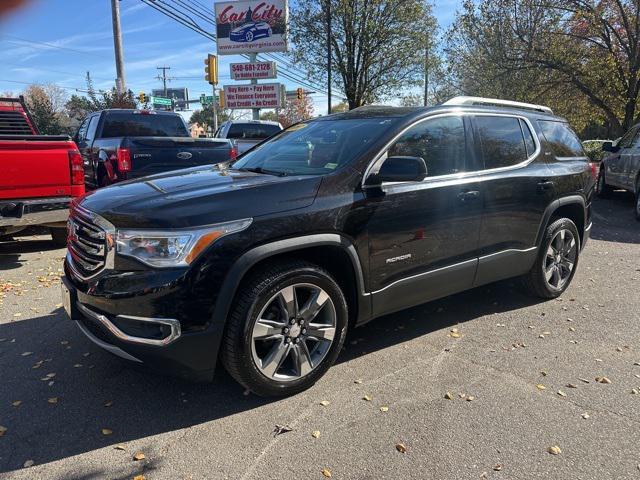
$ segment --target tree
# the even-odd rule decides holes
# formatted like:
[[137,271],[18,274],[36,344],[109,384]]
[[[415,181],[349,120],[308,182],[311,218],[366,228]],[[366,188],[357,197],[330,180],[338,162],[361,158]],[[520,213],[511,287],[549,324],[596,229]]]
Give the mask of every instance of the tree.
[[493,93],[512,99],[545,102],[570,119],[574,125],[585,128],[596,120],[607,128],[611,136],[619,136],[638,120],[638,102],[640,91],[640,2],[630,0],[482,0],[477,4],[467,0],[450,31],[448,47],[450,66],[459,87],[464,93],[477,94]]
[[274,111],[266,111],[268,112],[261,113],[260,116],[260,120],[274,121],[278,122],[279,120],[278,114]]
[[349,105],[348,103],[343,101],[335,105],[332,105],[332,113],[340,113],[345,112],[349,110]]
[[[205,130],[205,131],[209,129],[209,127],[213,127],[214,122],[213,121],[214,118],[213,109],[210,105],[200,110],[195,110],[192,114],[189,120],[189,125],[197,124],[202,126]],[[231,114],[229,109],[223,109],[217,108],[218,125],[230,119],[231,119]]]
[[57,135],[68,133],[66,129],[68,122],[63,107],[66,94],[63,90],[54,85],[48,85],[44,86],[36,85],[30,85],[24,92],[25,101],[32,117],[40,133],[44,135]]
[[313,116],[314,107],[310,97],[305,96],[301,99],[287,99],[285,106],[281,111],[279,116],[279,120],[283,127],[285,128],[295,123],[309,119]]
[[[332,46],[332,62],[335,72],[333,86],[344,92],[350,109],[396,95],[402,90],[420,83],[423,75],[424,53],[428,35],[437,30],[437,23],[432,13],[431,4],[423,0],[309,0],[299,0],[291,13],[291,38],[295,48],[293,56],[316,82],[326,83],[326,45],[328,37]],[[330,3],[331,13],[331,32],[327,31],[327,7]]]
[[420,106],[424,106],[424,95],[418,94],[408,94],[400,97],[400,106],[409,107]]

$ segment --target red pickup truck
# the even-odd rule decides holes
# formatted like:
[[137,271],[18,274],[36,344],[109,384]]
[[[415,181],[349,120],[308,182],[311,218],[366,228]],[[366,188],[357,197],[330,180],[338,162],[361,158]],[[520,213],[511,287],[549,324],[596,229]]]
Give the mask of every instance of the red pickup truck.
[[0,98],[0,237],[16,233],[30,226],[39,225],[49,228],[54,242],[58,245],[66,245],[66,225],[69,204],[72,199],[84,194],[84,170],[82,158],[76,145],[68,136],[40,136],[29,114],[22,97],[18,98]]

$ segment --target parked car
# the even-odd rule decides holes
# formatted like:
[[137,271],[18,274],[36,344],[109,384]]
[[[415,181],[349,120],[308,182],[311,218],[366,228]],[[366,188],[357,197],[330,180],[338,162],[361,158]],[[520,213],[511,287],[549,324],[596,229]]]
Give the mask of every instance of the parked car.
[[256,39],[263,38],[267,38],[272,36],[272,28],[267,22],[248,22],[230,31],[229,37],[231,41],[240,42],[251,42]]
[[69,204],[72,199],[84,194],[84,176],[82,160],[75,144],[68,136],[49,136],[39,135],[22,97],[18,98],[0,98],[0,236],[8,236],[19,232],[31,226],[41,226],[48,227],[54,242],[60,246],[66,245],[66,225]]
[[640,222],[640,124],[633,127],[622,137],[616,142],[605,142],[602,147],[603,151],[608,153],[601,162],[596,189],[598,196],[605,197],[609,196],[614,188],[626,189],[635,195],[634,210],[636,219]]
[[219,138],[231,139],[236,147],[239,155],[243,153],[264,140],[282,131],[282,127],[280,123],[272,121],[258,120],[231,120],[223,123],[218,129],[215,136]]
[[591,139],[593,140],[589,140],[581,141],[586,154],[589,158],[591,162],[598,164],[599,169],[599,164],[602,160],[605,152],[602,149],[603,144],[609,142],[613,142],[610,140]]
[[595,180],[579,141],[566,122],[545,107],[494,100],[461,97],[434,108],[365,107],[300,123],[269,139],[232,163],[212,168],[192,168],[93,192],[74,204],[71,216],[71,239],[64,267],[63,296],[68,314],[91,340],[116,355],[170,372],[210,380],[218,357],[237,381],[259,395],[286,395],[301,391],[316,382],[335,361],[343,345],[347,328],[424,302],[506,278],[521,277],[529,293],[547,299],[560,296],[571,283],[591,227],[591,199]]
[[174,112],[120,109],[109,109],[90,114],[81,124],[75,138],[84,161],[86,187],[90,190],[110,185],[121,181],[193,166],[213,164],[235,158],[237,152],[229,140],[192,138],[184,121],[180,115]]

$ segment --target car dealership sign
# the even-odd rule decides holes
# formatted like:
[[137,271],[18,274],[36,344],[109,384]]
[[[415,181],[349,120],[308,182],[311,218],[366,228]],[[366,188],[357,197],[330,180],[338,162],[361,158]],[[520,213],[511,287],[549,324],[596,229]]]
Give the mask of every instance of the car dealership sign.
[[223,87],[225,108],[234,109],[269,108],[281,108],[281,94],[280,83],[265,83],[263,84],[235,85],[227,85]]
[[275,78],[277,76],[276,71],[276,62],[251,62],[249,63],[231,63],[230,66],[231,79],[236,80],[263,79]]
[[276,52],[287,50],[287,39],[288,5],[286,0],[245,0],[241,1],[219,2],[215,4],[217,39],[217,55],[227,55],[245,53]]

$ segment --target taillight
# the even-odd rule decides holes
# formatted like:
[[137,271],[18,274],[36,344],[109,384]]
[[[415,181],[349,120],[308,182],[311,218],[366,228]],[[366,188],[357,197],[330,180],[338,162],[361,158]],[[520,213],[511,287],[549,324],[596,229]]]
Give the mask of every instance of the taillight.
[[229,156],[231,160],[235,160],[237,158],[238,152],[236,146],[232,146],[229,153]]
[[589,163],[591,172],[593,180],[597,180],[598,174],[598,166],[595,162],[591,162]]
[[69,150],[68,153],[71,176],[71,185],[84,185],[84,170],[82,156],[78,150]]
[[117,148],[117,167],[120,172],[127,172],[131,171],[132,167],[131,160],[130,150],[125,148]]

